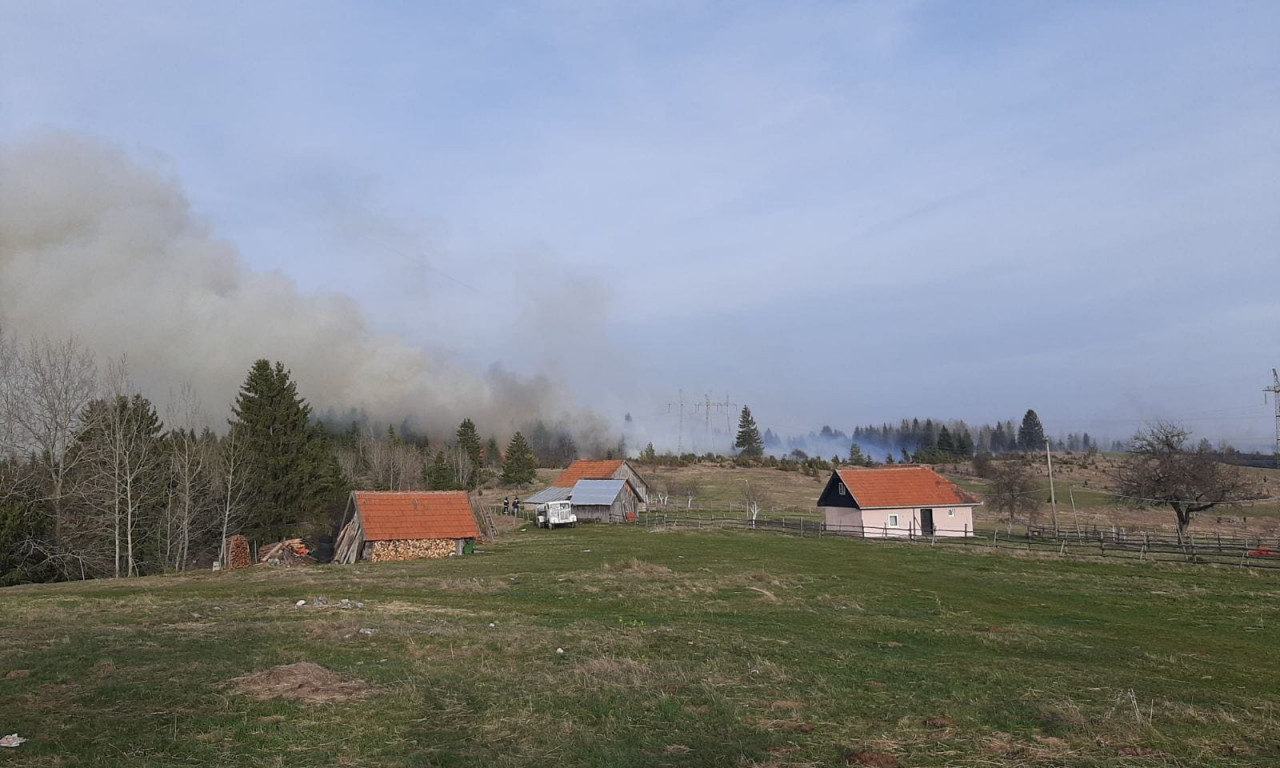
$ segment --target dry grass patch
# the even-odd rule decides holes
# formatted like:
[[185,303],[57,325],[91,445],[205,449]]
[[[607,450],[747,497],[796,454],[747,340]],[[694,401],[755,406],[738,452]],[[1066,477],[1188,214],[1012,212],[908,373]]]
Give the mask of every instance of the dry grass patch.
[[653,681],[654,673],[648,666],[632,659],[624,658],[598,657],[581,662],[573,666],[573,674],[592,684],[602,684],[628,686],[634,686]]
[[231,682],[236,692],[260,700],[287,698],[310,704],[334,703],[366,698],[378,690],[362,680],[345,677],[312,662],[302,662],[279,666],[257,673],[234,678]]
[[602,570],[614,572],[637,578],[658,578],[672,575],[672,571],[669,567],[643,561],[634,557],[620,566],[611,566],[608,562],[602,566]]

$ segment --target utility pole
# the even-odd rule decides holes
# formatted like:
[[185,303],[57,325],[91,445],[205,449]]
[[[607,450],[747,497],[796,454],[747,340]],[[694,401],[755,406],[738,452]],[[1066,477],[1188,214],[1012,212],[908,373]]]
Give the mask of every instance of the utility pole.
[[1272,394],[1275,405],[1276,419],[1276,435],[1275,458],[1277,467],[1280,467],[1280,375],[1274,367],[1273,370],[1273,386],[1264,389],[1264,404],[1267,398],[1267,393]]
[[1051,494],[1051,507],[1055,537],[1059,536],[1059,530],[1056,506],[1056,497],[1054,487],[1052,469],[1052,463],[1049,438],[1046,438],[1046,454],[1048,465],[1048,471]]

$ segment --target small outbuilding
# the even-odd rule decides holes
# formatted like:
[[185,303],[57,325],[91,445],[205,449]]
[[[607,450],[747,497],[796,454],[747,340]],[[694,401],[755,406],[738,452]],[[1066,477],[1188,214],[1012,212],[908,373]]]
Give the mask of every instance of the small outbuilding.
[[552,484],[552,487],[565,488],[574,488],[580,480],[610,480],[617,479],[626,480],[631,486],[638,500],[638,512],[647,510],[648,485],[626,460],[578,460],[569,465]]
[[961,537],[973,535],[973,509],[981,504],[979,500],[927,467],[913,465],[900,467],[846,468],[834,471],[818,500],[818,507],[824,514],[827,532],[867,537],[906,537],[916,535],[944,537]]
[[594,480],[585,479],[575,482],[570,497],[573,512],[579,522],[606,522],[617,523],[636,522],[640,502],[638,493],[628,480],[622,479]]
[[348,564],[363,560],[375,562],[445,557],[462,554],[468,543],[478,538],[479,534],[468,493],[461,491],[402,492],[356,491],[351,493],[335,548],[334,562]]
[[521,501],[522,505],[531,508],[535,508],[539,505],[548,503],[554,501],[564,501],[569,499],[572,492],[572,487],[563,487],[551,486],[527,497]]

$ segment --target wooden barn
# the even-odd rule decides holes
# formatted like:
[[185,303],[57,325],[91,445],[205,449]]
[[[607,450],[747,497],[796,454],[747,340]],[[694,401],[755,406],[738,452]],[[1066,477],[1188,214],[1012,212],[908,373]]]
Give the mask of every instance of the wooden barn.
[[552,487],[565,488],[573,488],[580,480],[607,480],[618,479],[625,480],[630,484],[638,499],[638,512],[647,510],[648,485],[626,460],[577,460],[564,470],[558,478],[552,483]]
[[926,466],[912,466],[840,469],[833,472],[818,501],[818,507],[824,514],[827,532],[867,537],[901,537],[916,536],[959,537],[973,535],[973,509],[980,504],[978,500]]
[[641,502],[638,493],[627,479],[612,479],[602,480],[584,479],[576,482],[569,498],[573,511],[579,522],[601,522],[622,523],[635,522]]
[[479,534],[468,495],[465,491],[399,492],[356,491],[351,493],[335,547],[334,562],[348,564],[362,560],[377,562],[445,557],[462,554],[466,543],[477,538]]

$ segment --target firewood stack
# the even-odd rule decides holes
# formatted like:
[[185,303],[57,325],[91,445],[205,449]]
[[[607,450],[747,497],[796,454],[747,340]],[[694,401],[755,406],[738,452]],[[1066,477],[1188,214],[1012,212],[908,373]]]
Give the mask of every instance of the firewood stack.
[[249,542],[244,535],[233,535],[228,538],[226,543],[227,559],[227,567],[231,570],[246,568],[253,565]]
[[309,555],[308,550],[301,540],[296,538],[282,541],[264,548],[260,551],[260,561],[269,565],[286,567],[315,562]]
[[395,540],[374,542],[373,551],[369,561],[374,562],[402,561],[406,560],[448,557],[456,553],[456,542],[451,539],[420,539],[416,540]]

